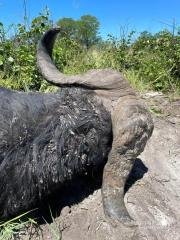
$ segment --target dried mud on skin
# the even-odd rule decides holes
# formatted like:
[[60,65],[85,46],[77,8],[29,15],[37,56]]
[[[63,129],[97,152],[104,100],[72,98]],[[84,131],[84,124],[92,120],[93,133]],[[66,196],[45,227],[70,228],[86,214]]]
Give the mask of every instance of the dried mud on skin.
[[154,105],[159,108],[158,117],[154,116],[155,129],[151,138],[146,146],[145,150],[138,158],[132,172],[126,187],[125,202],[130,215],[134,218],[137,227],[127,227],[122,224],[110,223],[105,219],[102,206],[101,193],[100,189],[96,190],[82,201],[72,206],[63,208],[59,217],[51,224],[46,224],[41,226],[41,231],[35,236],[31,238],[27,235],[22,239],[49,239],[56,240],[58,237],[54,235],[53,231],[60,235],[58,239],[67,240],[125,240],[132,239],[136,240],[140,239],[145,240],[180,240],[180,100],[172,102],[162,95],[155,95],[144,95],[143,98],[148,99],[147,102],[151,109]]

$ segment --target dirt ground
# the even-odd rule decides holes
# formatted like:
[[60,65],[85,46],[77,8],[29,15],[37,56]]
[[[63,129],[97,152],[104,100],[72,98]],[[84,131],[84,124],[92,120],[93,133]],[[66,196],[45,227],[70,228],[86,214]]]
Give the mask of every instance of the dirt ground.
[[[178,99],[171,101],[161,93],[151,93],[147,93],[142,96],[149,106],[154,117],[155,128],[153,134],[141,156],[137,159],[127,184],[126,188],[125,201],[128,211],[135,221],[136,226],[132,227],[127,227],[122,224],[108,221],[104,216],[101,197],[101,190],[96,188],[81,199],[72,205],[68,204],[62,208],[60,216],[54,219],[54,222],[50,224],[44,224],[34,239],[55,240],[59,239],[64,240],[126,240],[131,239],[136,240],[140,239],[145,240],[180,240],[180,101]],[[29,235],[22,239],[31,239]]]

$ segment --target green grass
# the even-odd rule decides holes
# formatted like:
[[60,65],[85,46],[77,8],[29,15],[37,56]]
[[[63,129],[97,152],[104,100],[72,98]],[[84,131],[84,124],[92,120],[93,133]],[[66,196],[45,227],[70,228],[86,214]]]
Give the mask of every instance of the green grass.
[[28,226],[32,225],[36,225],[37,223],[32,218],[28,218],[25,220],[26,217],[28,213],[32,212],[30,211],[25,213],[24,213],[10,220],[4,222],[0,222],[0,240],[10,240],[15,239],[16,236],[20,234],[20,232],[26,228]]
[[140,76],[139,72],[134,70],[126,70],[124,71],[123,72],[124,76],[127,78],[133,88],[137,90],[142,93],[143,92],[144,92],[151,89],[151,87],[149,83],[145,82],[143,78],[141,77],[143,76]]
[[50,214],[52,221],[52,222],[50,225],[46,220],[45,218],[44,220],[48,228],[50,236],[52,240],[62,240],[62,235],[61,231],[59,227],[59,225],[56,220],[53,216],[50,206],[49,207]]
[[[14,218],[4,222],[0,222],[0,240],[11,240],[20,239],[24,236],[28,236],[28,239],[34,239],[38,238],[39,239],[43,239],[41,235],[42,229],[40,225],[38,225],[36,221],[28,216],[28,214],[35,210],[33,210],[22,214]],[[62,234],[59,225],[54,217],[53,217],[51,209],[49,207],[52,221],[51,225],[44,219],[45,224],[46,222],[45,228],[47,229],[48,233],[48,238],[49,236],[51,240],[62,240]]]

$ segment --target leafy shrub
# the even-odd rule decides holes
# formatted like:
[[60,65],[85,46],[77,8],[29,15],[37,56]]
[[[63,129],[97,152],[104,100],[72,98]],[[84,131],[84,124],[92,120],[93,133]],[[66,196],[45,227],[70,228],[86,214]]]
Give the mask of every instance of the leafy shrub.
[[[180,42],[180,35],[174,36],[170,32],[166,30],[167,31],[162,31],[154,35],[152,35],[146,32],[142,33],[141,35],[133,45],[132,47],[134,56],[136,60],[136,63],[134,67],[140,71],[140,75],[144,77],[146,81],[150,83],[152,89],[166,91],[171,90],[179,86],[178,79],[180,76],[180,46],[179,42]],[[133,63],[133,57],[132,60]]]
[[[102,40],[89,48],[85,48],[76,38],[72,38],[68,35],[61,35],[57,40],[54,51],[54,60],[59,70],[67,74],[75,74],[83,72],[93,68],[112,68],[124,72],[134,86],[136,85],[140,90],[145,89],[149,89],[167,92],[180,91],[180,33],[173,34],[169,31],[165,30],[154,34],[147,32],[142,32],[139,37],[133,40],[134,32],[133,30],[127,37],[124,35],[119,39],[109,35],[107,40]],[[37,90],[44,91],[55,90],[48,83],[43,80],[36,67],[36,46],[39,39],[45,30],[51,27],[52,23],[49,18],[49,13],[47,10],[31,21],[32,22],[28,30],[24,23],[16,25],[16,33],[13,37],[8,38],[2,23],[0,23],[0,81],[1,85],[10,88],[24,90]]]
[[16,35],[8,39],[5,33],[4,27],[2,23],[0,25],[0,57],[1,85],[7,87],[15,89],[28,90],[30,89],[37,90],[40,88],[40,77],[36,67],[36,48],[37,42],[40,37],[46,29],[47,30],[51,25],[49,19],[49,13],[45,12],[33,20],[29,29],[27,30],[25,24],[18,24],[16,27]]

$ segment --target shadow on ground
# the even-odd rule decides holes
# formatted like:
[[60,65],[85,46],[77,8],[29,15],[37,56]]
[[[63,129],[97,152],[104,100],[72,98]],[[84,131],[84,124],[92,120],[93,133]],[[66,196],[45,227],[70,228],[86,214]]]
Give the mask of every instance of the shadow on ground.
[[[54,218],[58,217],[60,214],[62,209],[66,206],[71,206],[80,202],[91,194],[97,189],[101,188],[102,183],[102,179],[103,169],[101,168],[87,176],[79,177],[73,180],[73,182],[67,183],[60,189],[54,194],[43,200],[43,202],[36,206],[36,210],[32,213],[30,217],[37,220],[38,224],[43,224],[47,222],[50,223],[52,222]],[[129,190],[136,181],[142,178],[144,174],[148,171],[148,169],[141,160],[137,158],[126,183],[125,188],[125,194]]]

